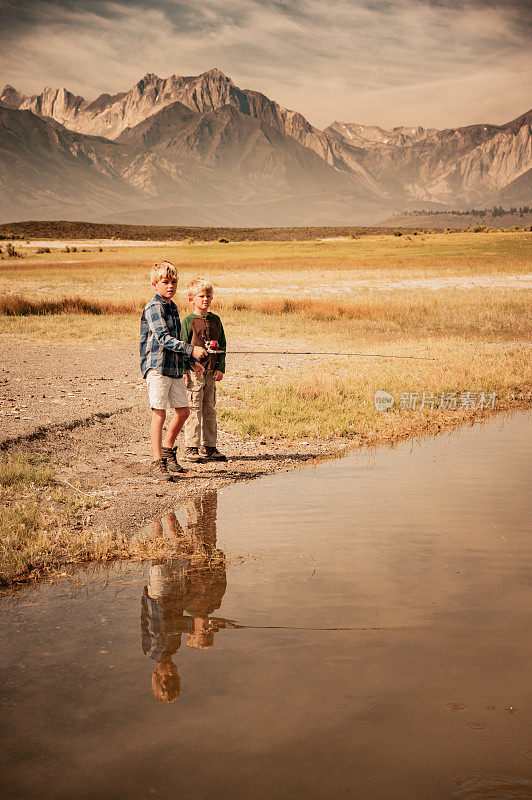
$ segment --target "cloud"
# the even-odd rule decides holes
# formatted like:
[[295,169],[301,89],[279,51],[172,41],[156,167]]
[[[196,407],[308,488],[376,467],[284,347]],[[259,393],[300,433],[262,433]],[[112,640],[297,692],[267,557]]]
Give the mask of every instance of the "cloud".
[[146,71],[161,74],[197,74],[217,66],[243,88],[259,89],[285,106],[299,110],[320,128],[335,119],[388,126],[415,123],[443,127],[482,121],[505,122],[528,107],[526,77],[529,66],[531,16],[529,3],[473,0],[298,0],[197,0],[193,3],[176,0],[133,0],[129,2],[102,0],[0,0],[0,13],[4,22],[0,69],[5,81],[28,93],[39,92],[44,85],[64,86],[86,97],[129,89]]

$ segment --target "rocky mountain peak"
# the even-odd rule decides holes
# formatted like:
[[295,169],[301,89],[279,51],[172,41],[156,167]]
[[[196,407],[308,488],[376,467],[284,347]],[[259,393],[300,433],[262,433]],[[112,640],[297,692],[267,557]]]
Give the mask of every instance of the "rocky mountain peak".
[[18,109],[22,103],[27,98],[23,94],[17,91],[14,87],[9,84],[6,84],[0,96],[0,103],[9,108]]
[[232,81],[223,71],[216,67],[208,70],[201,75],[203,76],[211,76],[214,78],[220,78],[231,83]]
[[6,86],[0,99],[1,104],[11,108],[32,110],[37,115],[54,119],[74,131],[114,139],[126,129],[133,127],[170,104],[179,102],[196,112],[210,111],[231,104],[243,112],[246,104],[244,95],[218,67],[196,76],[185,77],[174,74],[164,78],[148,71],[129,91],[113,95],[103,94],[89,102],[62,87],[58,89],[46,86],[40,94],[28,97],[19,93],[14,87]]
[[147,87],[154,85],[161,81],[161,80],[156,74],[152,73],[147,73],[137,82],[136,87],[142,92]]

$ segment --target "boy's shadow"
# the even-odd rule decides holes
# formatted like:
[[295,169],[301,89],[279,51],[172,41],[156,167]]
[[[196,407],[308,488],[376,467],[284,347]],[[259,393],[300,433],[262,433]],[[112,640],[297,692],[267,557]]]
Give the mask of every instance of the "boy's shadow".
[[177,666],[171,658],[181,647],[182,634],[187,634],[187,647],[202,651],[213,646],[215,634],[222,628],[238,627],[233,621],[211,616],[220,606],[226,589],[226,566],[224,553],[216,547],[216,516],[217,492],[211,491],[190,500],[186,507],[187,520],[184,532],[173,512],[152,524],[153,532],[160,536],[167,525],[175,547],[175,554],[168,558],[153,560],[149,571],[148,582],[144,588],[141,603],[141,619],[142,647],[145,654],[157,663],[152,676],[152,691],[157,700],[166,703],[175,701],[180,693],[180,679]]

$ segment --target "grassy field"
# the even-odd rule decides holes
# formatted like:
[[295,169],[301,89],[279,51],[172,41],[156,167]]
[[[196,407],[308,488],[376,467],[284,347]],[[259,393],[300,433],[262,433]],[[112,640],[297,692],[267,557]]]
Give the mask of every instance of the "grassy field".
[[[250,329],[259,327],[262,334],[282,340],[302,339],[318,347],[325,342],[345,351],[344,342],[353,342],[361,338],[377,342],[402,341],[405,336],[459,335],[470,341],[501,341],[530,337],[530,294],[524,291],[478,289],[473,291],[443,289],[437,292],[430,290],[383,292],[366,292],[364,300],[345,302],[326,300],[227,300],[216,303],[216,308],[224,318],[224,323],[233,336],[248,337]],[[127,341],[138,335],[138,319],[140,311],[133,302],[119,305],[120,313],[112,312],[113,304],[87,301],[83,298],[66,298],[59,300],[30,301],[19,296],[0,298],[0,333],[29,341]],[[188,313],[189,308],[181,301],[180,314]],[[337,330],[341,322],[341,341]]]
[[525,397],[532,386],[529,350],[522,344],[531,340],[530,289],[514,287],[529,274],[532,261],[532,234],[523,232],[420,235],[410,237],[370,236],[350,241],[174,245],[163,248],[110,246],[110,250],[69,253],[57,251],[36,255],[29,245],[24,258],[0,261],[0,333],[6,338],[41,343],[66,341],[87,343],[135,340],[138,334],[138,312],[153,293],[146,277],[153,260],[167,257],[179,267],[182,288],[175,297],[183,312],[188,311],[183,287],[195,275],[209,276],[215,285],[215,308],[222,313],[230,342],[261,338],[276,343],[275,349],[305,349],[421,356],[434,360],[394,359],[293,359],[293,365],[273,381],[258,370],[239,375],[243,380],[222,384],[221,419],[230,430],[253,435],[355,435],[363,430],[369,439],[387,438],[394,427],[420,429],[420,415],[433,421],[438,414],[432,409],[413,414],[396,409],[384,415],[376,412],[371,399],[377,387],[396,393],[406,392],[497,391],[500,408],[514,397]]
[[[434,360],[367,358],[342,358],[319,364],[319,371],[304,366],[296,373],[289,373],[275,381],[255,377],[230,392],[220,411],[222,426],[241,435],[258,436],[324,437],[337,436],[348,437],[359,443],[375,445],[425,433],[434,433],[478,415],[481,394],[496,393],[496,406],[500,408],[516,407],[525,396],[531,401],[532,374],[529,350],[521,346],[484,350],[455,338],[425,339],[421,347],[418,339],[407,340],[393,349],[396,354],[417,353]],[[374,397],[377,390],[388,391],[396,400],[395,408],[385,413],[375,410]],[[474,393],[476,408],[460,407],[462,394]],[[399,407],[403,395],[415,397],[415,406]],[[457,409],[447,407],[448,396],[457,396]],[[365,344],[364,349],[372,353],[371,345]]]
[[370,236],[348,241],[207,243],[203,244],[123,247],[110,243],[102,247],[102,252],[89,246],[74,253],[52,248],[50,253],[37,254],[35,246],[16,245],[23,257],[0,260],[0,295],[26,294],[37,300],[81,295],[85,299],[143,304],[150,296],[151,289],[146,279],[150,264],[165,257],[179,267],[182,288],[197,274],[210,276],[220,299],[235,300],[250,296],[307,297],[321,298],[325,295],[344,301],[346,293],[353,299],[365,297],[367,286],[357,289],[356,282],[459,276],[501,276],[521,273],[530,269],[532,234],[523,232],[495,232],[489,233],[424,234],[417,236]]
[[[223,386],[222,421],[232,431],[254,435],[315,436],[354,435],[363,430],[369,439],[387,438],[395,420],[400,429],[420,429],[419,415],[395,410],[379,415],[371,402],[376,388],[393,392],[497,391],[499,407],[529,393],[532,384],[529,351],[523,344],[531,340],[530,289],[514,287],[529,274],[532,261],[532,234],[523,232],[420,235],[415,237],[371,236],[352,241],[174,245],[163,248],[111,246],[111,251],[34,254],[29,246],[25,258],[0,261],[0,333],[6,338],[41,343],[66,341],[87,343],[135,340],[138,334],[138,312],[153,293],[146,277],[153,260],[167,257],[179,266],[182,288],[195,275],[209,276],[215,285],[215,306],[223,315],[230,342],[261,338],[276,343],[275,349],[305,349],[421,356],[434,360],[394,359],[297,359],[273,381],[258,368]],[[183,312],[188,310],[183,289],[175,297]],[[420,414],[434,421],[436,411],[424,409]]]

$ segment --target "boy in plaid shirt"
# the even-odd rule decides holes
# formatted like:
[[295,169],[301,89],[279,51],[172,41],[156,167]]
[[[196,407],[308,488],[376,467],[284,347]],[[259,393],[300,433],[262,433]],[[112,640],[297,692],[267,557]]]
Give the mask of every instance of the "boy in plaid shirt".
[[[208,354],[204,348],[184,342],[180,339],[180,321],[177,308],[172,299],[177,290],[178,274],[174,265],[163,260],[152,267],[150,277],[156,294],[143,310],[140,331],[140,349],[141,371],[146,383],[152,412],[151,427],[151,440],[153,455],[152,473],[161,481],[171,481],[174,473],[183,471],[176,458],[175,441],[189,415],[188,398],[183,378],[184,368],[193,370],[195,374],[200,375],[205,371],[199,360]],[[162,434],[168,406],[174,409],[175,415],[170,423],[163,443]]]

